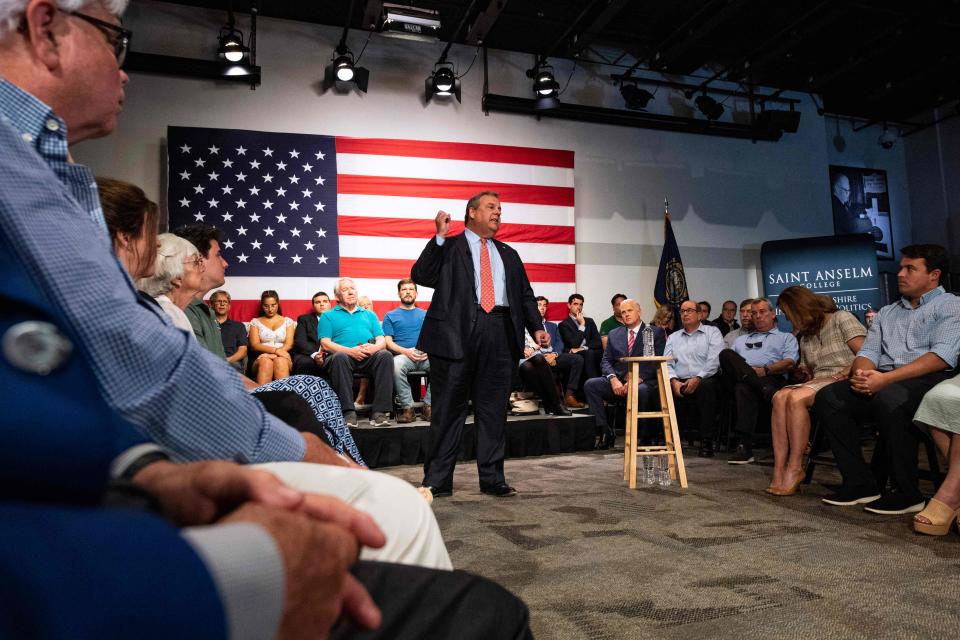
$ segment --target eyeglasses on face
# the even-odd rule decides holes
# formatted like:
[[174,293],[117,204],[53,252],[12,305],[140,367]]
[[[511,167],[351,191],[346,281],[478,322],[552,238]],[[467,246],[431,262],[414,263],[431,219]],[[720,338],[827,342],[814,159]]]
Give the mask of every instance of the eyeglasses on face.
[[67,15],[71,15],[85,21],[99,29],[105,36],[108,42],[113,49],[119,66],[123,66],[129,47],[130,41],[133,33],[129,30],[114,24],[101,20],[80,12],[71,12]]
[[185,259],[183,263],[185,266],[190,265],[199,271],[203,271],[205,264],[202,257],[198,255],[191,258]]
[[758,341],[758,342],[751,343],[746,341],[745,345],[748,349],[752,349],[757,348],[757,349],[762,348],[763,343],[762,341]]

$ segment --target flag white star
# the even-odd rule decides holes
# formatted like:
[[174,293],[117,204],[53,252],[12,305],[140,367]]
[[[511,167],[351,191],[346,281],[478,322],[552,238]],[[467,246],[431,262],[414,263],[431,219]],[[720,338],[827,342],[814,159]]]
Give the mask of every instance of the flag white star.
[[299,158],[299,151],[295,150],[291,150],[289,153],[290,157],[293,158]]
[[328,258],[324,255],[322,255],[318,257],[318,260],[320,264],[326,264],[328,260]]
[[228,195],[232,193],[233,188],[230,186],[223,186],[222,189],[223,194]]
[[266,209],[271,209],[273,205],[273,204],[270,200],[266,200],[268,201],[263,202],[263,207]]
[[294,264],[300,264],[302,259],[300,255],[295,255],[291,258]]
[[252,248],[259,250],[262,245],[261,244],[258,240],[254,240],[251,244]]
[[267,254],[265,257],[266,262],[269,263],[274,263],[274,262],[276,258],[271,254]]
[[295,202],[291,202],[289,205],[290,209],[295,211],[299,209],[299,203]]
[[199,158],[194,161],[196,166],[199,167],[203,167],[205,166],[205,162],[206,161],[201,158]]
[[294,175],[289,177],[290,182],[294,184],[298,184],[299,180],[299,177]]
[[245,155],[247,150],[247,149],[241,146],[236,149],[236,150],[239,155]]
[[278,163],[277,162],[277,166],[278,170],[285,170],[287,165],[282,161]]
[[239,208],[245,208],[246,202],[242,199],[240,199],[236,201],[236,206]]
[[219,202],[219,201],[215,199],[211,199],[207,201],[208,206],[212,208],[216,208],[218,206]]
[[308,215],[307,216],[303,216],[302,219],[304,224],[311,224],[312,222],[312,217]]
[[324,212],[325,210],[325,205],[321,202],[317,202],[315,205],[315,210],[320,212]]
[[307,172],[311,172],[313,167],[308,163],[303,165],[302,164],[303,171]]
[[231,249],[233,248],[234,243],[233,241],[228,239],[224,241],[224,248]]
[[259,214],[255,213],[254,213],[250,215],[250,218],[251,222],[258,222],[260,218]]
[[247,176],[243,173],[242,172],[236,175],[236,179],[241,182],[245,182]]
[[255,160],[250,162],[250,165],[252,169],[258,169],[260,165],[259,161]]
[[225,159],[223,162],[224,167],[227,168],[232,168],[233,162],[233,161],[229,159]]
[[299,237],[301,232],[298,228],[294,227],[295,228],[292,228],[290,232],[292,237]]
[[245,236],[247,232],[247,229],[242,226],[239,226],[237,230],[238,234],[242,236]]
[[242,263],[246,263],[249,257],[242,253],[237,256],[238,261]]
[[276,218],[279,224],[280,223],[284,223],[286,219],[285,215],[281,213]]
[[201,185],[196,185],[194,188],[195,193],[200,194],[204,193],[204,187]]
[[289,244],[285,241],[281,241],[278,243],[278,247],[282,250],[286,250]]
[[325,159],[325,154],[324,154],[320,151],[318,151],[315,155],[315,157],[317,160],[321,160]]
[[323,177],[319,176],[315,179],[315,183],[320,186],[322,186],[325,184],[325,180]]
[[271,183],[273,179],[273,176],[269,173],[264,175],[264,179],[265,183]]
[[179,174],[182,180],[189,180],[191,175],[188,171],[185,170]]
[[309,189],[305,189],[300,193],[302,193],[304,198],[308,198],[312,197],[312,191]]
[[232,214],[228,212],[223,214],[222,215],[222,219],[225,221],[232,221],[233,214]]
[[268,147],[269,148],[264,149],[263,152],[265,156],[272,157],[273,151],[272,149]]
[[311,242],[309,241],[304,245],[306,250],[311,251],[313,250],[315,245]]
[[259,187],[254,186],[249,189],[250,194],[253,195],[258,195],[260,190]]
[[316,231],[318,237],[326,237],[326,231],[322,228]]
[[190,153],[190,152],[192,148],[186,144],[185,144],[180,147],[181,152],[184,153]]
[[278,197],[282,197],[286,194],[286,189],[282,187],[281,187],[276,190]]
[[215,146],[212,146],[208,148],[208,152],[213,155],[215,155],[219,153],[219,148]]
[[219,176],[220,175],[216,172],[212,172],[208,174],[208,178],[210,181],[214,181],[218,180]]
[[265,236],[273,236],[275,230],[269,226],[264,229]]
[[198,212],[194,214],[195,221],[200,222],[204,221],[205,217],[203,213]]
[[183,207],[187,207],[190,205],[190,201],[185,197],[179,201],[182,208]]

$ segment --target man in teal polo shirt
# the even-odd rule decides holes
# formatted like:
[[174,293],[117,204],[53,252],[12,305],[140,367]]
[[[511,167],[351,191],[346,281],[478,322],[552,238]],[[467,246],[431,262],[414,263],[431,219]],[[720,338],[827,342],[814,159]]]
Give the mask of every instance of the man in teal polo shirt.
[[333,354],[324,360],[321,371],[329,380],[340,401],[347,425],[355,428],[358,424],[353,392],[353,375],[357,372],[369,375],[373,381],[374,397],[370,425],[375,427],[390,425],[388,414],[392,407],[393,385],[393,357],[385,349],[386,343],[378,320],[375,314],[358,306],[358,297],[354,280],[342,277],[333,290],[339,305],[319,316],[317,332],[323,351]]

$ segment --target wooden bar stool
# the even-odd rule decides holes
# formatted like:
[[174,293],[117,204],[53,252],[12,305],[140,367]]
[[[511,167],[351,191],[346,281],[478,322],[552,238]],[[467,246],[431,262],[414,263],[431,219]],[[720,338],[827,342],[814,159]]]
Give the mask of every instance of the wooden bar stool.
[[[674,403],[668,384],[667,362],[672,358],[663,356],[622,357],[621,361],[630,365],[630,384],[628,389],[624,457],[624,480],[628,481],[629,488],[634,489],[637,483],[637,465],[640,456],[667,456],[671,479],[679,481],[681,488],[687,488],[687,482]],[[639,411],[637,384],[631,382],[639,379],[639,366],[644,362],[659,363],[657,374],[661,409],[657,411]],[[663,424],[665,445],[647,446],[637,446],[638,419],[661,418]]]

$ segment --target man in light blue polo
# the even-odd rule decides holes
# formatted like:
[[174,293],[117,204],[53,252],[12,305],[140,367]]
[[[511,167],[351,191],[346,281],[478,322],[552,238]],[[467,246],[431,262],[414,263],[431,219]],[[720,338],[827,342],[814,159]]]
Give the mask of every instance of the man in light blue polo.
[[799,358],[798,340],[791,334],[782,332],[776,327],[776,315],[768,298],[757,298],[752,305],[753,330],[737,338],[732,349],[722,350],[719,357],[721,369],[733,382],[737,416],[733,431],[740,440],[737,449],[727,462],[731,464],[748,464],[754,461],[752,449],[754,433],[761,404],[769,405],[774,394],[787,383],[786,375],[793,369]]
[[321,371],[329,380],[340,401],[347,425],[355,428],[358,424],[353,392],[353,374],[357,372],[367,374],[371,377],[374,387],[374,398],[370,421],[371,427],[386,426],[390,424],[388,414],[392,407],[393,386],[392,381],[392,356],[385,350],[386,344],[379,322],[374,313],[359,307],[356,286],[351,278],[341,278],[333,290],[339,305],[319,316],[317,334],[324,351],[333,354],[324,360]]
[[[397,417],[397,423],[409,423],[414,421],[416,417],[413,405],[413,398],[407,374],[420,371],[430,373],[429,355],[416,348],[426,311],[416,306],[417,287],[412,279],[406,278],[398,281],[398,290],[401,306],[390,311],[384,316],[382,327],[388,350],[393,353],[394,386],[401,410]],[[429,421],[431,417],[430,390],[429,384],[424,398],[423,419]]]
[[682,303],[679,310],[682,328],[667,337],[663,355],[674,358],[667,363],[669,381],[681,422],[686,424],[690,408],[695,407],[697,411],[701,445],[698,453],[699,457],[712,457],[714,453],[715,424],[718,389],[717,373],[719,369],[719,355],[724,346],[722,334],[716,326],[711,326],[701,323],[696,301],[689,300]]

